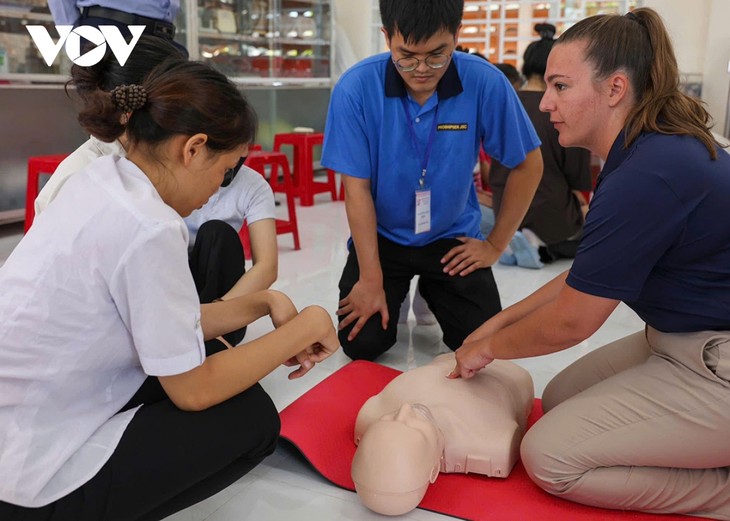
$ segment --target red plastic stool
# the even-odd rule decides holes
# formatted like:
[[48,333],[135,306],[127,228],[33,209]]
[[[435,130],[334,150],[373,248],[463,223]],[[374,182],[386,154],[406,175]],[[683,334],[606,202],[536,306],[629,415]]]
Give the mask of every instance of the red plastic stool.
[[314,202],[314,195],[318,193],[329,192],[333,201],[338,200],[336,183],[334,171],[327,169],[327,182],[314,181],[313,158],[312,148],[316,146],[322,146],[324,137],[323,133],[281,133],[274,136],[274,151],[280,152],[282,146],[293,146],[294,170],[293,174],[295,190],[302,206],[312,206]]
[[[294,250],[300,250],[300,244],[294,199],[295,195],[288,163],[286,155],[280,152],[273,152],[255,151],[248,154],[245,165],[267,178],[266,169],[267,165],[271,167],[270,175],[268,180],[274,192],[285,193],[287,198],[288,220],[276,219],[276,234],[293,233]],[[250,258],[250,244],[247,225],[243,225],[239,233],[243,245],[246,258]],[[283,173],[283,184],[278,182],[278,170],[281,166]]]
[[31,226],[35,217],[34,204],[40,190],[39,183],[41,174],[52,175],[58,166],[69,154],[59,154],[55,155],[36,156],[28,158],[27,183],[26,192],[25,213],[24,232],[27,232]]

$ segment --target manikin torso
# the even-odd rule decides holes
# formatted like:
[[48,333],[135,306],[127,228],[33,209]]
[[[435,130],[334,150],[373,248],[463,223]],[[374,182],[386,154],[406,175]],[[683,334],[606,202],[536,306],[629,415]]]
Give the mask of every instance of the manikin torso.
[[533,382],[527,371],[511,362],[496,360],[470,379],[449,379],[445,376],[455,367],[454,353],[448,353],[435,358],[430,364],[401,374],[363,405],[356,420],[355,443],[359,445],[352,466],[352,476],[361,499],[370,508],[383,514],[398,515],[415,508],[425,493],[427,486],[435,480],[439,472],[456,473],[475,473],[495,477],[507,477],[517,460],[521,441],[534,400]]

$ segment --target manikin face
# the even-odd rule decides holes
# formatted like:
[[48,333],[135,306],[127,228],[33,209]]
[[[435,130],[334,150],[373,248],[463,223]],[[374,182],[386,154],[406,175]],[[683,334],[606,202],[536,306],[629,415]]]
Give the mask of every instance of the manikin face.
[[421,501],[429,484],[437,478],[444,447],[444,437],[425,406],[405,404],[396,411],[385,415],[378,421],[372,424],[362,436],[352,464],[352,477],[361,500],[370,510],[387,515],[399,515],[414,509]]
[[[402,35],[396,30],[392,36],[383,29],[394,62],[403,58],[416,58],[420,61],[415,70],[408,72],[404,71],[396,65],[396,69],[405,82],[408,91],[416,101],[422,104],[435,92],[437,85],[447,70],[458,40],[459,28],[454,36],[446,31],[440,31],[428,39],[419,43],[405,42]],[[450,58],[442,68],[432,68],[427,65],[425,60],[430,56],[445,55]]]
[[586,148],[595,152],[598,144],[602,142],[608,115],[601,91],[601,83],[594,82],[592,65],[584,60],[585,43],[578,41],[555,45],[549,55],[545,76],[547,88],[540,104],[541,111],[550,113],[550,120],[559,132],[559,143],[564,147],[579,147]]

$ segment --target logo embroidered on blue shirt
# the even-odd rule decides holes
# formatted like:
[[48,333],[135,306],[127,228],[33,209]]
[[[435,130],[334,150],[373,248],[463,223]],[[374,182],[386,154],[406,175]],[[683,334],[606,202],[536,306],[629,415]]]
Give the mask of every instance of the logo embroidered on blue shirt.
[[438,125],[437,128],[438,131],[464,131],[468,130],[468,123],[444,123]]

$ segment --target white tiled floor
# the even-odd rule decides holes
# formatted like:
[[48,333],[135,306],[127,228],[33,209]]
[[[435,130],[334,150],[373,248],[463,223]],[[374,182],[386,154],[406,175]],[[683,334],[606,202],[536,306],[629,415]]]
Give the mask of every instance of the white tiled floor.
[[[170,517],[166,521],[230,521],[253,520],[257,521],[302,520],[375,520],[384,518],[370,512],[359,503],[356,494],[335,487],[318,475],[291,449],[280,447],[275,453],[241,480],[213,497]],[[330,202],[328,195],[317,195],[315,206],[306,208],[297,206],[302,249],[294,252],[290,235],[279,236],[280,256],[279,278],[274,287],[288,294],[299,308],[311,304],[319,304],[332,312],[333,320],[338,297],[337,283],[346,257],[345,243],[348,231],[343,202]],[[530,371],[535,382],[536,394],[540,395],[546,384],[557,372],[581,355],[606,343],[641,329],[642,323],[623,303],[597,333],[580,345],[568,350],[544,357],[516,361]],[[411,312],[408,326],[400,328],[398,344],[377,361],[402,370],[425,364],[444,347],[440,342],[439,326],[417,326]],[[342,352],[338,352],[301,379],[293,381],[286,380],[287,368],[280,368],[261,382],[281,410],[321,380],[350,361]],[[494,272],[505,307],[526,296],[569,266],[568,262],[562,261],[538,270],[532,270],[496,265]],[[4,261],[20,239],[22,226],[0,226],[0,265]],[[401,518],[423,521],[451,518],[417,509]],[[265,319],[249,326],[247,338],[254,338],[270,330],[272,326]]]

